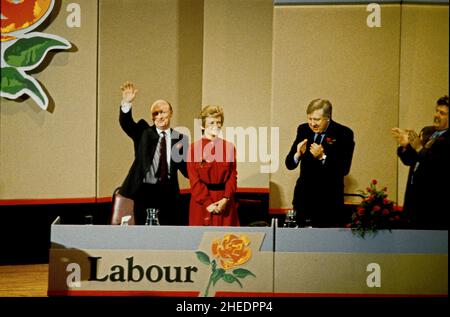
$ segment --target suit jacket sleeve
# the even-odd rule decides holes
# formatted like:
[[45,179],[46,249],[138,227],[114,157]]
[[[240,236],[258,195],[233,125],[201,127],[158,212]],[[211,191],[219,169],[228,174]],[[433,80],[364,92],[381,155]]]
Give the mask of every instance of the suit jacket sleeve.
[[416,151],[409,145],[405,148],[402,146],[398,147],[397,152],[397,154],[400,159],[404,165],[408,166],[412,166],[413,165],[417,162],[419,157]]
[[143,133],[145,129],[150,127],[148,123],[142,119],[138,121],[140,122],[135,122],[132,116],[132,109],[127,113],[125,113],[120,110],[119,121],[121,127],[126,134],[133,140],[134,144],[135,155],[137,156],[139,143]]
[[297,164],[294,159],[294,156],[297,151],[297,146],[305,137],[301,134],[301,129],[300,125],[297,129],[297,132],[296,137],[287,156],[286,155],[285,164],[287,168],[287,169],[291,170],[295,169],[298,165],[298,161]]
[[138,139],[139,131],[138,125],[133,119],[132,114],[132,110],[131,108],[129,112],[125,113],[120,109],[119,122],[122,129],[128,136],[134,140]]
[[427,164],[433,165],[436,167],[440,167],[448,170],[447,166],[448,166],[449,155],[450,149],[450,144],[449,140],[448,131],[446,133],[436,139],[430,147],[424,147],[416,154],[419,158],[420,162],[423,162]]

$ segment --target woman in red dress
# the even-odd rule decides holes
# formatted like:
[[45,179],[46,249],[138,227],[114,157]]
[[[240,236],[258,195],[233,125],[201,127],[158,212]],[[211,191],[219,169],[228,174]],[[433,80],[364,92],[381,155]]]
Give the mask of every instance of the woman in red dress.
[[201,114],[203,137],[190,145],[187,166],[191,190],[191,195],[189,217],[189,225],[194,226],[239,226],[239,222],[236,204],[234,198],[237,186],[237,177],[235,148],[233,144],[219,137],[224,118],[224,113],[221,106],[208,105],[203,108]]

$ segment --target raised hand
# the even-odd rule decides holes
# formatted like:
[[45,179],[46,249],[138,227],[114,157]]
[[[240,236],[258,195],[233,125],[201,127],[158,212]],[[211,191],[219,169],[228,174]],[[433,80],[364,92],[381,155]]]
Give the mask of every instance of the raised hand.
[[304,140],[300,142],[297,146],[297,153],[296,153],[298,157],[302,156],[306,151],[307,139],[304,139]]
[[413,149],[414,149],[418,152],[421,150],[422,146],[422,142],[419,136],[415,131],[409,130],[408,133],[408,137],[409,143]]
[[122,94],[122,101],[128,103],[132,103],[135,98],[138,91],[132,82],[127,81],[121,86]]
[[409,135],[408,135],[410,130],[404,130],[396,127],[396,128],[391,129],[391,133],[397,141],[401,146],[406,147],[409,143]]

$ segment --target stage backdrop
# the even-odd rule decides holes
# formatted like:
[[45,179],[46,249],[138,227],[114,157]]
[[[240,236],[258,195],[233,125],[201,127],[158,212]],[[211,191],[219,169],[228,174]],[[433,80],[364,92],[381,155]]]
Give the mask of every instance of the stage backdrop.
[[[286,171],[284,159],[294,138],[297,125],[306,119],[305,110],[309,101],[318,97],[330,99],[334,106],[334,119],[352,128],[355,133],[356,145],[351,173],[346,179],[346,192],[353,193],[365,187],[373,177],[389,188],[389,196],[402,202],[407,169],[397,163],[395,143],[388,130],[395,126],[418,129],[431,123],[435,100],[448,92],[448,3],[382,4],[379,26],[368,25],[368,2],[349,4],[308,4],[296,1],[248,0],[150,0],[146,1],[90,0],[56,1],[51,17],[35,31],[56,34],[72,43],[72,49],[49,53],[44,66],[31,72],[49,96],[50,106],[45,112],[30,98],[15,100],[1,99],[0,136],[0,203],[47,202],[65,200],[72,202],[107,199],[124,178],[133,159],[133,145],[118,125],[120,86],[125,80],[134,81],[139,90],[134,109],[135,119],[149,118],[148,106],[157,98],[166,98],[173,103],[175,111],[173,126],[187,127],[193,134],[194,120],[203,104],[221,104],[225,110],[225,126],[257,130],[257,141],[247,138],[246,161],[238,164],[238,185],[242,190],[270,192],[271,209],[290,208],[297,171]],[[261,167],[268,164],[260,153],[265,140],[272,166],[271,173],[261,173]],[[278,134],[274,139],[264,140],[264,133],[271,135],[271,128],[277,128]],[[257,160],[251,163],[249,150],[256,148]],[[181,185],[185,190],[190,186],[182,177]]]

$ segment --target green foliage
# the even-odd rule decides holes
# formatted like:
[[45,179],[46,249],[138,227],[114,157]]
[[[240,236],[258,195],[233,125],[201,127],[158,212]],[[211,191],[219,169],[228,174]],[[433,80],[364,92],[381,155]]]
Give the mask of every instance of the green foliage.
[[11,96],[19,96],[23,94],[28,94],[27,90],[35,94],[43,105],[45,102],[45,97],[41,93],[37,81],[31,79],[31,77],[27,75],[24,75],[15,68],[13,67],[1,67],[1,77],[0,82],[1,92],[8,94]]
[[241,289],[243,287],[241,283],[234,275],[230,274],[224,274],[223,276],[223,280],[228,283],[231,283],[236,282],[240,285]]
[[5,61],[8,65],[20,68],[21,67],[32,67],[38,66],[45,56],[47,52],[53,49],[66,49],[71,47],[60,41],[50,38],[39,36],[40,37],[25,38],[19,39],[12,45],[5,50],[4,57]]
[[236,277],[240,278],[243,278],[249,275],[256,277],[251,271],[245,269],[239,268],[234,270],[233,269],[233,273]]
[[234,269],[231,273],[227,273],[227,271],[221,267],[217,267],[217,263],[214,258],[211,262],[209,256],[205,253],[201,251],[196,251],[195,253],[199,261],[206,265],[211,266],[211,273],[206,290],[205,291],[204,296],[208,296],[210,287],[215,286],[218,281],[222,280],[228,283],[237,283],[242,289],[243,285],[239,279],[245,278],[249,275],[255,277],[257,276],[247,269],[240,268]]
[[210,261],[209,256],[205,253],[201,251],[195,251],[196,255],[200,262],[202,262],[204,264],[209,265],[210,263]]
[[377,181],[373,179],[366,191],[360,191],[364,197],[354,213],[352,214],[351,223],[348,225],[351,229],[353,233],[363,238],[369,234],[376,234],[380,230],[391,230],[400,224],[403,220],[402,209],[398,208],[394,202],[388,199],[387,191],[386,187],[381,190],[377,190]]
[[211,279],[214,287],[218,280],[219,280],[223,277],[226,271],[224,269],[220,268],[215,270],[214,269],[212,276],[211,274]]
[[72,45],[64,39],[54,35],[39,33],[30,33],[22,37],[12,37],[8,43],[2,43],[6,48],[2,50],[1,63],[1,83],[0,96],[12,99],[15,99],[23,95],[28,95],[44,110],[48,107],[48,98],[45,92],[41,87],[40,83],[29,74],[27,72],[41,65],[50,50],[63,49],[69,49]]

